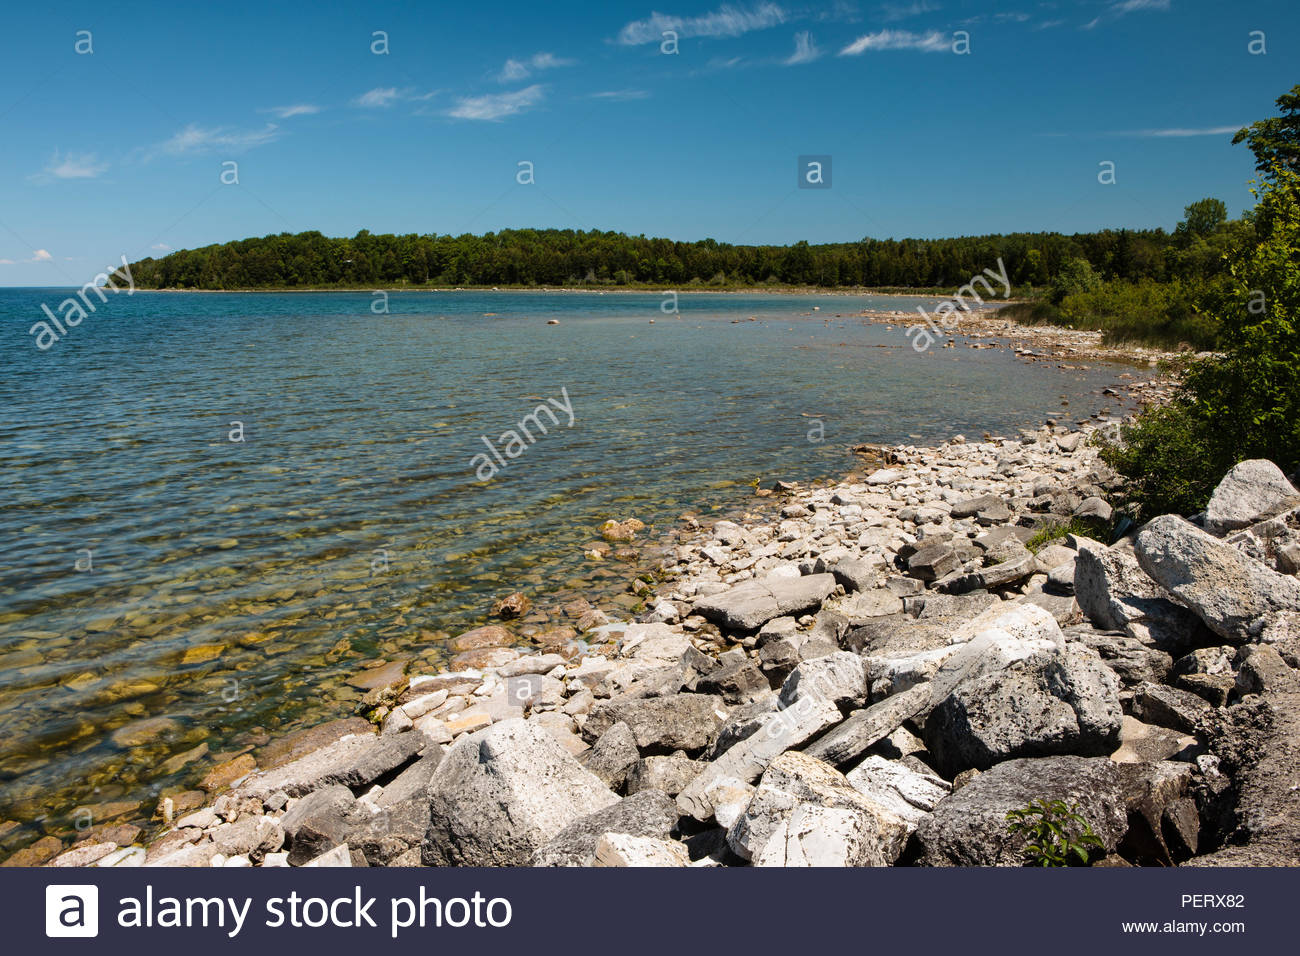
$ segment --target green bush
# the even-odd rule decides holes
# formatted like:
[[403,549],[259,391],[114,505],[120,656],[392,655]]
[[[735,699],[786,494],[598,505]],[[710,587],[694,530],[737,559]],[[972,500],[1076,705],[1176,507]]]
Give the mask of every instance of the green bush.
[[1074,294],[1093,291],[1101,285],[1101,279],[1087,259],[1076,257],[1065,261],[1050,286],[1047,297],[1052,304],[1060,304],[1065,297]]
[[1300,174],[1278,165],[1269,180],[1257,186],[1253,238],[1230,252],[1226,277],[1205,290],[1203,310],[1218,317],[1222,354],[1192,364],[1173,403],[1146,411],[1122,435],[1122,440],[1102,448],[1103,459],[1129,480],[1128,495],[1142,517],[1167,512],[1191,513],[1203,507],[1218,480],[1236,462],[1250,458],[1268,458],[1290,473],[1300,464],[1300,274]]
[[1049,324],[1103,332],[1103,341],[1109,344],[1133,342],[1173,349],[1188,347],[1200,351],[1212,350],[1218,345],[1219,323],[1199,308],[1196,302],[1204,297],[1205,284],[1176,280],[1166,283],[1144,279],[1139,281],[1111,280],[1065,295],[1055,304],[1049,301],[1015,303],[999,310],[1000,316],[1031,325]]
[[1036,554],[1045,547],[1070,535],[1083,536],[1109,543],[1112,531],[1111,523],[1095,518],[1083,518],[1075,517],[1062,522],[1056,522],[1040,529],[1026,542],[1027,549]]
[[1081,814],[1077,805],[1068,805],[1062,800],[1030,802],[1026,807],[1006,813],[1008,834],[1025,834],[1031,839],[1024,849],[1026,865],[1044,867],[1063,867],[1089,864],[1091,850],[1105,847],[1088,822]]
[[1199,286],[1176,280],[1165,284],[1145,279],[1137,282],[1119,280],[1103,283],[1090,290],[1069,294],[1060,301],[1059,310],[1065,323],[1075,328],[1101,330],[1107,343],[1136,341],[1171,348],[1189,346],[1197,350],[1210,350],[1216,346],[1218,338],[1218,322],[1198,310],[1194,302],[1201,295]]
[[1002,307],[997,313],[999,317],[1007,318],[1028,325],[1063,325],[1065,321],[1062,317],[1060,311],[1050,303],[1045,301],[1018,302]]

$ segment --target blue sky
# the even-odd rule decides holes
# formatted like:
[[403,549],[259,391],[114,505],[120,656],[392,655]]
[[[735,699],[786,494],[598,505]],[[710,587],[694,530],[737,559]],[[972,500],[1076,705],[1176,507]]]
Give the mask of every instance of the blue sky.
[[[80,285],[109,262],[280,231],[474,233],[510,227],[600,228],[676,238],[758,243],[1175,225],[1186,203],[1212,194],[1235,215],[1249,202],[1250,155],[1230,145],[1231,129],[1271,114],[1275,98],[1300,80],[1300,6],[1292,0],[1079,0],[1075,2],[924,0],[803,4],[795,0],[496,3],[147,3],[10,5],[0,58],[0,285]],[[831,189],[795,189],[798,155],[831,155]],[[238,184],[222,185],[223,163],[238,163]],[[1097,182],[1101,162],[1115,163],[1115,184]],[[523,162],[533,163],[535,183],[517,183]]]

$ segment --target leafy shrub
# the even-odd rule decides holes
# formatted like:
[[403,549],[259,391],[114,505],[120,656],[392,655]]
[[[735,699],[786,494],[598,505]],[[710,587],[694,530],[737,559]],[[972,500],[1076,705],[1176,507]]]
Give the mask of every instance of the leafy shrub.
[[1104,849],[1102,842],[1086,819],[1081,815],[1077,805],[1068,805],[1062,800],[1030,802],[1026,807],[1007,812],[1008,833],[1012,835],[1025,834],[1031,839],[1024,849],[1026,865],[1045,867],[1063,867],[1089,864],[1089,849]]
[[1065,321],[1056,307],[1047,301],[1033,301],[1029,302],[1014,303],[1003,307],[997,311],[999,317],[1007,318],[1028,325],[1063,325]]
[[1128,479],[1130,499],[1145,518],[1165,512],[1193,513],[1205,505],[1217,482],[1235,463],[1248,458],[1268,458],[1288,472],[1300,465],[1300,175],[1279,165],[1271,180],[1258,186],[1253,238],[1230,254],[1228,274],[1205,292],[1205,309],[1219,317],[1222,354],[1193,363],[1175,400],[1169,406],[1149,409],[1115,442],[1103,448],[1102,458]]
[[1067,296],[1079,293],[1092,291],[1099,287],[1102,280],[1088,260],[1076,257],[1065,261],[1051,284],[1048,294],[1049,301],[1054,304],[1059,304]]
[[1097,518],[1080,518],[1076,517],[1063,522],[1057,522],[1040,529],[1026,543],[1027,549],[1036,554],[1045,547],[1070,535],[1085,536],[1109,543],[1111,528],[1110,524]]
[[1119,280],[1103,283],[1090,290],[1069,294],[1060,302],[1059,309],[1063,320],[1072,327],[1103,331],[1106,343],[1136,341],[1171,348],[1186,346],[1199,350],[1214,349],[1218,338],[1218,322],[1195,307],[1201,287],[1176,280],[1165,284],[1145,279],[1137,282]]
[[1219,335],[1219,322],[1196,307],[1204,285],[1176,280],[1166,283],[1144,279],[1139,281],[1111,280],[1065,295],[1055,304],[1049,301],[1016,303],[1000,309],[998,315],[1029,325],[1049,324],[1103,332],[1103,341],[1109,344],[1135,342],[1169,348],[1190,347],[1197,350],[1209,350],[1216,347]]

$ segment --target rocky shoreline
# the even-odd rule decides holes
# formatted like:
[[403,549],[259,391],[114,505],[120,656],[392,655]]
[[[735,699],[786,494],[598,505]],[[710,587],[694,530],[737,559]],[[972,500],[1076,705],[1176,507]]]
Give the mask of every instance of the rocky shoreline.
[[[645,608],[635,620],[615,621],[583,600],[564,607],[577,639],[546,654],[513,647],[508,629],[493,624],[458,636],[453,670],[398,674],[366,695],[358,715],[298,732],[213,770],[211,804],[159,804],[165,831],[143,846],[138,833],[103,830],[73,845],[22,850],[8,863],[77,866],[761,865],[1021,865],[1027,837],[1008,832],[1006,814],[1043,799],[1078,807],[1101,844],[1091,863],[1105,865],[1293,865],[1300,862],[1296,749],[1300,740],[1300,495],[1271,463],[1247,462],[1232,470],[1196,523],[1169,515],[1131,529],[1111,509],[1120,486],[1091,441],[1113,421],[1073,430],[1054,424],[1010,438],[894,448],[871,474],[816,488],[777,484],[766,513],[741,522],[684,520],[682,536],[664,556],[656,585],[638,582]],[[526,613],[528,598],[512,594],[495,609],[502,618]],[[612,541],[636,537],[639,521],[607,526]]]

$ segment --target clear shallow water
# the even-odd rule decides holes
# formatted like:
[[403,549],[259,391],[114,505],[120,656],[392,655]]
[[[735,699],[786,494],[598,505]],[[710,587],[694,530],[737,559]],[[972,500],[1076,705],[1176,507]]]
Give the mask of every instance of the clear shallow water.
[[[731,510],[751,498],[750,482],[834,476],[852,467],[851,445],[1009,431],[1063,411],[1071,418],[1105,406],[1096,393],[1123,370],[1065,371],[1017,360],[1006,350],[935,349],[917,356],[901,332],[854,318],[859,309],[931,308],[938,300],[709,294],[681,295],[679,316],[663,314],[659,294],[417,293],[391,294],[388,314],[375,314],[367,293],[245,294],[147,293],[114,296],[45,353],[26,330],[68,294],[58,290],[0,290],[0,818],[25,824],[6,843],[68,828],[77,806],[138,799],[146,816],[158,793],[190,787],[214,761],[284,730],[347,713],[361,693],[342,683],[364,661],[406,653],[441,662],[446,637],[485,622],[493,599],[521,588],[542,605],[581,593],[620,600],[637,565],[584,556],[605,518],[639,517],[661,536],[686,509]],[[573,427],[565,414],[486,485],[475,478],[473,457],[547,398],[564,399],[573,405]],[[246,441],[228,440],[237,420]]]

